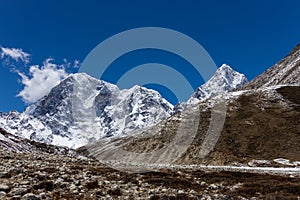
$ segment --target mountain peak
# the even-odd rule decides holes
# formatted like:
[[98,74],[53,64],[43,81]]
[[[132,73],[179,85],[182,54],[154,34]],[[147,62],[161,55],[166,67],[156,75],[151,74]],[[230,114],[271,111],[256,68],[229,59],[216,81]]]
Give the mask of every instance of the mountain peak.
[[209,80],[204,84],[198,88],[188,101],[187,103],[190,104],[194,104],[214,96],[216,96],[223,93],[228,92],[241,86],[248,82],[248,81],[244,74],[242,74],[232,69],[229,65],[225,64],[223,64]]
[[236,75],[245,77],[245,75],[240,73],[236,71],[230,66],[226,64],[222,64],[221,67],[219,67],[214,75],[215,76],[219,75],[220,74],[229,76],[233,76]]
[[[79,72],[81,73],[77,73],[69,74],[70,75],[66,78],[71,77],[76,79],[79,78],[93,78],[92,76],[89,75],[84,72]],[[97,81],[98,79],[95,78],[93,79],[96,79]]]
[[87,80],[89,81],[101,83],[106,81],[104,81],[100,80],[89,75],[85,73],[73,73],[75,74],[71,74],[66,77],[65,80],[68,79],[76,80],[79,84],[80,83]]
[[222,64],[221,67],[218,68],[216,73],[224,71],[234,71],[230,66],[226,64]]

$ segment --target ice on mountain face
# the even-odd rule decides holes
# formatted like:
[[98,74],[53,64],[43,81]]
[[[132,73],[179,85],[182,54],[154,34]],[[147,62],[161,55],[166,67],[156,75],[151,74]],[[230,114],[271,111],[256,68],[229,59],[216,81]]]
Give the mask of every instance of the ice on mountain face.
[[50,144],[75,148],[85,145],[105,137],[120,135],[136,129],[147,127],[153,125],[170,116],[173,111],[173,106],[160,96],[158,92],[137,86],[126,90],[121,90],[115,85],[93,78],[86,74],[79,73],[70,75],[50,91],[50,93],[35,103],[31,105],[22,113],[16,113],[1,114],[0,119],[0,126],[9,132],[30,139]]
[[225,64],[223,64],[216,72],[206,83],[199,87],[187,102],[188,105],[195,104],[199,102],[215,96],[224,93],[228,92],[241,86],[248,82],[246,77],[242,74],[235,71],[229,66]]
[[115,132],[119,134],[133,130],[146,127],[153,125],[166,118],[169,117],[172,112],[173,106],[160,96],[158,92],[151,90],[138,86],[134,86],[133,88],[126,90],[122,90],[117,98],[114,99],[113,106],[109,106],[105,111],[106,115],[113,116],[112,119],[111,124],[113,128],[108,132],[108,136]]
[[19,113],[16,111],[11,111],[11,112],[4,114],[1,115],[0,120],[0,127],[11,133],[24,138],[46,143],[50,142],[50,138],[52,134],[52,131],[42,123],[42,122],[35,118],[24,113]]

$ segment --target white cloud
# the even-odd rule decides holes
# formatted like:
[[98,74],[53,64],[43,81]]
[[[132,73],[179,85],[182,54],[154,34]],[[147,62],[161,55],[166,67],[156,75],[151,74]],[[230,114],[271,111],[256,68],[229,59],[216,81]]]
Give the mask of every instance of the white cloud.
[[72,62],[74,63],[69,62],[65,57],[63,60],[64,64],[61,65],[66,68],[71,68],[76,69],[80,67],[80,61],[76,59]]
[[16,61],[17,62],[21,61],[25,63],[26,64],[30,62],[30,54],[27,53],[22,50],[23,49],[17,48],[7,48],[0,46],[1,50],[1,59],[8,58],[8,59],[10,58]]
[[[62,64],[55,64],[53,58],[47,58],[43,63],[43,65],[29,65],[31,55],[25,52],[20,48],[5,48],[0,45],[0,58],[4,63],[4,64],[12,67],[11,71],[17,73],[21,78],[20,82],[24,85],[23,90],[16,95],[19,97],[21,97],[24,102],[29,104],[35,102],[40,99],[44,96],[48,94],[52,88],[68,75],[68,71],[72,71],[80,67],[80,60],[75,60],[70,62],[64,57]],[[23,66],[19,65],[15,65],[20,62],[26,65]],[[29,72],[22,72],[28,70],[27,66],[29,66]],[[20,67],[23,69],[22,71]],[[18,67],[19,69],[15,68]]]
[[52,88],[68,75],[68,74],[65,70],[64,65],[58,65],[53,63],[53,59],[51,58],[47,58],[49,59],[46,59],[41,67],[37,65],[30,66],[29,71],[29,76],[28,76],[21,72],[17,71],[17,73],[21,76],[22,80],[21,81],[23,85],[24,83],[24,89],[16,96],[22,97],[23,101],[27,103],[33,103],[49,93]]
[[79,60],[74,60],[73,67],[74,68],[79,68],[81,63],[80,62]]

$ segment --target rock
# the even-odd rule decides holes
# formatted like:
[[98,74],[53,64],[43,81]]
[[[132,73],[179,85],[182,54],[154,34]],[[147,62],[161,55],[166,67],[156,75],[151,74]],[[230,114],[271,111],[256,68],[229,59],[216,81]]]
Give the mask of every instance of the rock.
[[46,199],[47,197],[46,193],[43,192],[39,194],[40,199]]
[[69,177],[69,175],[65,174],[61,176],[62,179],[67,180]]
[[22,198],[22,200],[39,200],[40,198],[36,195],[32,193],[29,193],[25,194]]
[[59,184],[65,181],[63,180],[65,179],[63,179],[59,177],[59,178],[56,179],[54,183],[55,184]]
[[10,189],[10,187],[6,185],[1,184],[0,187],[0,191],[8,192]]
[[9,194],[12,196],[21,195],[23,195],[27,193],[28,191],[28,189],[26,188],[13,188],[10,192]]
[[178,194],[184,194],[185,193],[184,190],[178,190]]
[[12,176],[7,172],[0,172],[0,178],[9,178]]
[[54,189],[54,185],[52,181],[44,181],[39,184],[39,188],[44,189],[47,191],[52,191]]
[[6,195],[7,194],[3,191],[0,191],[0,199],[3,199]]
[[76,188],[76,186],[72,183],[69,187],[70,190],[75,190]]
[[78,190],[73,190],[73,194],[78,194],[79,193]]
[[216,190],[220,187],[216,186],[218,185],[212,184],[210,186],[209,184],[209,189]]
[[36,172],[38,173],[35,173],[37,179],[41,180],[45,180],[47,175],[46,174],[41,172]]
[[20,185],[29,185],[31,183],[28,181],[22,181],[21,180]]
[[77,180],[74,182],[75,186],[79,186],[80,185],[80,181],[78,180]]
[[11,200],[21,200],[21,195],[14,195],[14,196],[9,199]]
[[23,169],[21,168],[14,168],[10,170],[9,173],[11,176],[19,175],[19,174],[23,173]]

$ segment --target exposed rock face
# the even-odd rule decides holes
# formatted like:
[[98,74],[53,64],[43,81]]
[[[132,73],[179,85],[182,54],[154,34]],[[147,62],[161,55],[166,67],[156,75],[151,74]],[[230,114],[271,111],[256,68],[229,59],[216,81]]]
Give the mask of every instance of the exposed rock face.
[[300,85],[300,44],[298,44],[291,53],[286,56],[286,57],[276,64],[257,77],[240,89],[242,90],[247,89],[257,89],[257,88],[273,86],[278,85]]
[[170,116],[173,112],[173,106],[168,102],[156,91],[137,86],[126,90],[119,90],[117,86],[91,77],[86,74],[72,74],[52,89],[49,94],[27,108],[24,113],[19,113],[15,111],[7,113],[1,113],[0,120],[0,127],[12,133],[25,138],[45,143],[74,148],[93,142],[102,138],[124,134],[130,131],[146,127],[153,125]]

